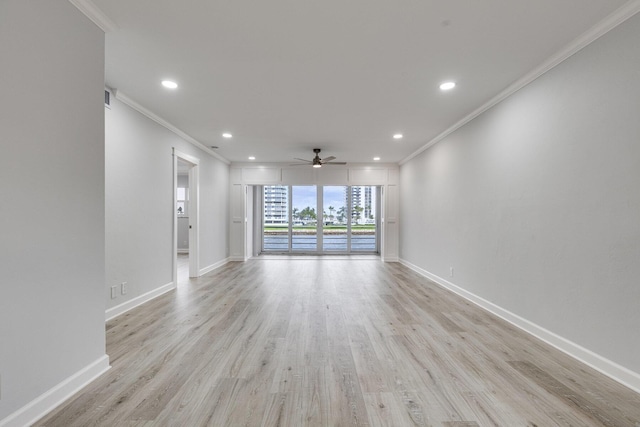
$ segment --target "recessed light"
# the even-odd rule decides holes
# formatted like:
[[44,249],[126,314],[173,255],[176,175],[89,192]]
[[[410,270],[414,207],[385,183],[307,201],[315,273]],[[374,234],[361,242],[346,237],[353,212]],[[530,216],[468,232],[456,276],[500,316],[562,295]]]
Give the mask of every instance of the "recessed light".
[[178,86],[176,82],[168,80],[164,80],[163,82],[162,80],[162,85],[167,88],[172,89],[176,89]]
[[401,139],[403,138],[403,134],[398,133],[393,135],[393,139]]
[[448,81],[450,82],[445,82],[441,84],[439,86],[441,90],[445,91],[453,89],[456,85],[456,83],[454,82]]
[[249,156],[248,159],[251,160],[255,160],[256,159],[255,156]]
[[229,139],[227,138],[232,138],[232,134],[228,133],[223,133],[222,135],[223,137]]
[[380,157],[374,157],[373,160],[375,161],[379,161],[380,159]]

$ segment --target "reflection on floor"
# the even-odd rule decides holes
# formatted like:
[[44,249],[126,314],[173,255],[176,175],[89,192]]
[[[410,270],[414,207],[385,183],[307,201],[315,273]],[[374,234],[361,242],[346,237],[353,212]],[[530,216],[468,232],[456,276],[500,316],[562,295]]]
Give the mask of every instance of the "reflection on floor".
[[178,253],[177,258],[177,280],[179,284],[187,283],[189,279],[189,255],[182,253]]

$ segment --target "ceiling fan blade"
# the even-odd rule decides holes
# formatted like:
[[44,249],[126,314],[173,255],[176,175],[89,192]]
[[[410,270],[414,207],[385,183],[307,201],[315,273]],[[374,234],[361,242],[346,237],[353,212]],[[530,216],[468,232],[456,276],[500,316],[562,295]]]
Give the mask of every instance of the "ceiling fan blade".
[[294,164],[289,164],[289,166],[308,166],[311,164],[309,163],[292,163]]
[[321,164],[326,165],[345,165],[348,163],[346,162],[324,162]]
[[337,158],[334,156],[330,156],[328,157],[327,157],[323,159],[322,160],[323,163],[329,162]]
[[305,162],[308,164],[312,163],[313,162],[305,159],[298,158],[294,158],[294,160],[297,160]]

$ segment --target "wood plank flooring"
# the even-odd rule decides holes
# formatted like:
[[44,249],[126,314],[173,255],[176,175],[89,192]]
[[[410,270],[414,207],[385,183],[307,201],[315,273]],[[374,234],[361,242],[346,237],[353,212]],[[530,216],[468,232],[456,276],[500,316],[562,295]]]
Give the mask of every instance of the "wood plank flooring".
[[177,290],[166,294],[107,323],[107,349],[113,368],[43,419],[37,426],[438,426],[455,427],[490,426],[640,426],[640,395],[626,388],[443,289],[401,265],[369,257],[258,258],[244,263],[231,263],[203,277],[182,283]]

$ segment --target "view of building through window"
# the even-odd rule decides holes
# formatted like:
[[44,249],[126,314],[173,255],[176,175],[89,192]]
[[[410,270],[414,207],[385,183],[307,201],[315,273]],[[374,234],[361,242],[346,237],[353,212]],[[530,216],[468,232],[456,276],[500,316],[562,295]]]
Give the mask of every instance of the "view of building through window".
[[263,199],[264,208],[263,225],[263,252],[326,252],[339,253],[362,252],[378,252],[378,186],[264,186]]
[[267,225],[288,225],[288,186],[264,186],[264,224]]

